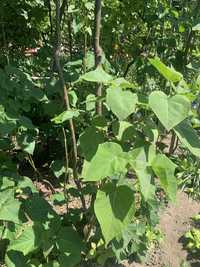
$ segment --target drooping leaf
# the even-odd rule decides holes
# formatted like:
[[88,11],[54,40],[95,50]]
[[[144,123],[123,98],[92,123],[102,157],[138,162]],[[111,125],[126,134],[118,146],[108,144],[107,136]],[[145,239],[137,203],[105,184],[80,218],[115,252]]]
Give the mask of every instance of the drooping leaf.
[[[129,152],[130,159],[129,157],[129,162],[133,169],[134,169],[139,181],[141,193],[146,201],[147,201],[150,199],[152,199],[155,193],[155,187],[151,182],[151,174],[148,168],[148,155],[147,153],[149,152],[150,148],[145,147],[139,147]],[[147,151],[145,151],[145,148],[146,148]]]
[[108,106],[109,106],[111,110],[121,121],[125,119],[131,114],[135,111],[135,109],[137,101],[137,95],[129,91],[125,91],[120,88],[109,88],[108,90],[107,88],[106,102]]
[[56,160],[51,163],[51,168],[53,171],[54,175],[58,178],[66,172],[66,169],[63,161],[59,160]]
[[175,131],[182,144],[186,146],[190,151],[193,154],[198,157],[200,157],[200,139],[198,135],[195,130],[194,130],[190,124],[190,123],[185,120],[175,127]]
[[12,189],[8,189],[0,193],[0,220],[10,221],[18,224],[20,223],[19,214],[20,206],[20,202],[16,199],[14,197],[14,190]]
[[83,169],[82,176],[84,179],[84,181],[97,181],[113,175],[123,173],[126,171],[127,159],[125,159],[124,154],[121,147],[117,143],[107,142],[99,145],[96,153],[90,162],[86,161],[84,163]]
[[131,83],[125,79],[123,78],[118,78],[116,79],[111,82],[111,86],[115,88],[117,87],[120,88],[124,89],[129,88],[135,88],[135,85],[132,83]]
[[24,151],[28,153],[29,154],[33,155],[35,148],[35,146],[36,142],[35,142],[37,134],[36,131],[27,130],[29,131],[25,131],[17,135],[17,140],[18,144],[22,149]]
[[102,233],[107,244],[114,238],[122,235],[123,231],[132,220],[135,212],[134,193],[128,186],[124,185],[120,186],[116,186],[110,182],[109,184],[105,185],[102,189],[97,192],[96,200],[94,205],[95,213],[101,227]]
[[62,124],[62,123],[75,117],[78,117],[79,115],[79,111],[77,110],[69,110],[65,111],[60,114],[52,119],[50,120],[56,124]]
[[83,80],[91,82],[101,83],[106,84],[113,80],[113,77],[111,75],[104,71],[104,70],[101,66],[97,68],[93,71],[88,72],[81,76],[80,78]]
[[172,201],[175,201],[176,197],[177,187],[177,182],[175,177],[174,174],[176,167],[176,165],[168,158],[164,155],[158,154],[154,159],[152,162],[152,166],[153,170],[156,175],[160,180],[161,185],[169,197]]
[[169,131],[177,125],[187,117],[189,113],[190,107],[190,103],[186,97],[180,95],[176,95],[172,97],[168,97],[167,95],[160,91],[155,91],[150,94],[149,99],[149,104],[153,111],[166,129]]
[[149,59],[150,63],[159,71],[162,76],[163,76],[168,80],[175,83],[181,81],[183,77],[181,73],[178,72],[172,68],[170,68],[167,66],[162,62],[161,61],[158,57],[153,58]]
[[26,259],[22,253],[17,251],[15,251],[9,250],[11,251],[7,251],[5,258],[5,263],[7,267],[27,267],[27,264]]

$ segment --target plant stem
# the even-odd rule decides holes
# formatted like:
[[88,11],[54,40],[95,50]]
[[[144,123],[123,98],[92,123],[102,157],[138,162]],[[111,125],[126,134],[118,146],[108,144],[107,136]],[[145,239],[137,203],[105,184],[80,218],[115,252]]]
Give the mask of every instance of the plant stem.
[[[64,100],[64,105],[66,109],[66,110],[70,110],[70,106],[68,93],[68,89],[65,83],[65,81],[62,67],[61,66],[60,60],[61,40],[60,19],[60,0],[56,0],[56,36],[55,49],[55,53],[54,55],[58,73],[61,84],[63,90]],[[78,178],[77,167],[78,158],[77,147],[76,137],[74,123],[72,119],[70,119],[69,122],[70,129],[72,138],[73,154],[73,175],[75,183],[77,187],[81,194],[82,189],[80,181]],[[80,196],[82,204],[84,210],[86,209],[86,205],[85,200],[83,195]]]
[[49,17],[50,27],[51,37],[53,34],[53,30],[52,15],[51,0],[48,0],[48,9]]
[[[102,49],[100,45],[100,40],[101,22],[101,16],[102,4],[101,0],[95,0],[95,25],[94,40],[94,44],[95,62],[95,68],[99,67],[101,65],[102,57]],[[102,115],[102,103],[101,99],[99,99],[97,102],[96,111],[98,115]],[[100,98],[101,98],[102,94],[102,84],[97,84],[96,93],[98,98]]]
[[173,154],[174,153],[174,149],[176,138],[176,136],[173,130],[170,144],[169,151],[169,155]]
[[[64,196],[67,204],[68,202],[68,196],[66,192],[68,179],[68,175],[69,159],[68,155],[67,140],[66,135],[64,127],[62,127],[64,141],[65,155],[65,173],[64,188]],[[68,203],[67,205],[67,211],[68,209]]]

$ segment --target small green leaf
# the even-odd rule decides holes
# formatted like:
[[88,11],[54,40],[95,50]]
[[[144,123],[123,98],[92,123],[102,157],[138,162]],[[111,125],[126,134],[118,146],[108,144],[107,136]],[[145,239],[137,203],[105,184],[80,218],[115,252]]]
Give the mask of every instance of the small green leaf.
[[50,120],[56,124],[62,124],[62,123],[75,117],[78,117],[79,115],[79,111],[77,110],[69,110],[65,111],[60,114],[52,119]]
[[163,63],[161,61],[158,57],[154,57],[156,58],[149,59],[150,62],[160,73],[164,77],[168,80],[175,83],[178,82],[183,79],[183,78],[182,74],[178,72],[173,69],[168,67]]
[[153,111],[166,129],[169,131],[177,125],[187,117],[189,113],[190,107],[190,103],[187,98],[181,95],[176,95],[172,97],[168,97],[167,95],[160,91],[155,91],[150,94],[149,99],[149,104]]
[[88,111],[95,110],[96,104],[96,96],[93,94],[89,94],[86,99],[86,103],[85,101],[86,105],[86,110]]
[[121,121],[124,120],[131,114],[135,111],[136,104],[138,99],[137,100],[137,95],[129,91],[125,91],[120,88],[109,88],[107,91],[106,102],[112,111]]
[[132,220],[135,212],[134,193],[128,186],[123,185],[118,187],[111,183],[105,185],[99,192],[98,190],[95,202],[94,207],[97,218],[101,227],[102,233],[107,244],[114,238],[122,235],[123,231]]
[[200,31],[200,23],[199,23],[193,27],[192,30],[195,31]]
[[66,169],[64,165],[63,161],[59,160],[56,160],[51,163],[51,168],[53,171],[54,175],[58,178],[66,172]]
[[175,131],[182,144],[186,146],[190,151],[191,153],[197,157],[200,157],[200,139],[198,135],[195,130],[194,130],[190,124],[190,123],[185,120],[175,127]]
[[113,81],[113,77],[104,71],[104,70],[101,66],[97,68],[93,71],[88,72],[81,76],[80,79],[91,82],[102,83],[106,84],[110,82],[112,79]]
[[152,167],[154,172],[160,180],[161,185],[172,201],[175,201],[176,197],[177,187],[177,183],[176,179],[174,175],[175,170],[177,166],[169,159],[164,155],[158,154],[154,159],[152,162]]
[[115,143],[109,142],[105,142],[107,143],[101,144],[99,145],[96,153],[92,159],[91,162],[85,161],[84,164],[83,169],[82,176],[84,179],[84,181],[97,181],[105,178],[111,176],[118,174],[123,173],[126,171],[127,160],[124,155],[124,153],[122,150],[121,146]]
[[124,121],[115,121],[112,125],[112,129],[113,133],[119,141],[124,141],[133,140],[136,136],[136,132],[135,128],[131,123]]
[[118,78],[116,79],[111,82],[111,86],[116,88],[117,87],[123,89],[129,88],[133,88],[133,90],[136,86],[132,83],[130,83],[130,82],[123,78]]
[[23,132],[17,135],[17,141],[20,146],[21,147],[23,151],[27,152],[29,154],[33,155],[35,148],[35,143],[36,145],[35,140],[37,135],[36,131],[33,131],[29,130],[24,132]]

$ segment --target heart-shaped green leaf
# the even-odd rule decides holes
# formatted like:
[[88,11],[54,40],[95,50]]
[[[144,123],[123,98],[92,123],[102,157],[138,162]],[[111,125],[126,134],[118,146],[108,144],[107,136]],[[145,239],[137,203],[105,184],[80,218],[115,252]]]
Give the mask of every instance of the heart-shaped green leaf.
[[135,212],[134,192],[128,186],[124,185],[116,187],[113,183],[107,183],[102,189],[97,192],[96,200],[94,205],[95,213],[101,227],[102,233],[107,245],[113,238],[122,236],[124,230],[132,220]]
[[152,92],[149,98],[149,104],[153,111],[164,126],[168,131],[175,127],[177,125],[185,119],[188,115],[190,108],[190,104],[189,100],[185,97],[181,95],[176,95],[172,97],[168,97],[167,95],[160,91],[155,91],[153,92]]
[[109,106],[112,111],[119,119],[120,120],[125,120],[128,116],[134,112],[137,101],[137,95],[129,91],[125,91],[120,88],[115,88],[117,89],[111,88],[110,87],[107,91],[106,101],[108,106]]

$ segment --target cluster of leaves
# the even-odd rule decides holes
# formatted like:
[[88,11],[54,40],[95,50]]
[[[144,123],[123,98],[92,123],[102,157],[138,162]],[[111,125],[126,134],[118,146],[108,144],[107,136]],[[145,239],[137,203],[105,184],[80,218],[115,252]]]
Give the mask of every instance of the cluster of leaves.
[[[116,256],[119,261],[127,256],[135,253],[140,255],[152,240],[153,228],[157,222],[157,206],[156,193],[158,186],[158,177],[160,185],[173,202],[176,197],[177,183],[174,174],[176,166],[156,145],[157,137],[166,132],[172,130],[194,155],[199,155],[199,139],[187,120],[190,110],[190,102],[187,96],[182,94],[176,94],[171,97],[160,91],[154,91],[150,95],[141,96],[134,84],[127,81],[123,78],[114,77],[104,71],[102,67],[79,76],[72,84],[72,88],[70,92],[73,109],[59,113],[59,109],[52,110],[52,105],[60,107],[58,101],[60,93],[53,92],[53,98],[32,81],[29,75],[9,66],[2,72],[1,86],[4,90],[1,100],[1,152],[4,162],[1,172],[2,181],[1,190],[1,197],[2,245],[6,250],[5,262],[9,266],[36,266],[49,261],[60,266],[73,266],[80,262],[83,254],[87,260],[97,259],[102,264],[109,257]],[[83,211],[74,217],[74,210],[65,216],[58,216],[46,200],[40,197],[30,180],[25,177],[19,177],[11,173],[10,160],[5,161],[5,157],[12,145],[22,153],[22,157],[30,159],[44,131],[39,120],[34,118],[45,110],[50,103],[50,112],[46,114],[46,126],[58,133],[62,130],[67,121],[74,118],[80,126],[79,152],[84,161],[81,176],[85,185],[82,192],[75,190],[77,194],[88,194],[95,197],[86,213]],[[88,94],[84,104],[79,103],[76,93],[81,83],[84,87],[88,83],[103,83],[106,89],[106,93],[104,102],[105,116],[97,117],[94,112],[96,99],[94,95]],[[148,61],[170,82],[175,90],[180,83],[186,83],[181,74],[163,64],[159,59],[155,58]],[[54,158],[52,167],[56,176],[61,177],[66,171],[65,165]],[[54,200],[66,201],[64,197],[54,195]],[[87,118],[87,126],[83,127],[84,118]],[[83,231],[88,224],[92,229]],[[93,207],[96,219],[91,220],[93,216]],[[140,113],[147,113],[141,119]],[[160,123],[156,123],[155,116],[159,119]],[[32,121],[38,122],[37,128]],[[66,189],[67,195],[72,191]],[[82,104],[87,108],[82,109]],[[37,254],[41,254],[39,260]]]

